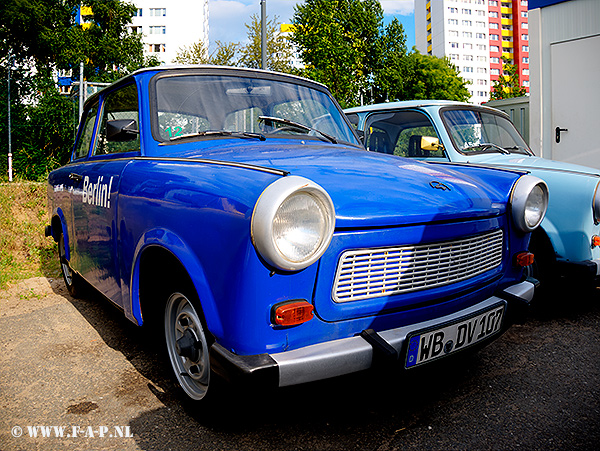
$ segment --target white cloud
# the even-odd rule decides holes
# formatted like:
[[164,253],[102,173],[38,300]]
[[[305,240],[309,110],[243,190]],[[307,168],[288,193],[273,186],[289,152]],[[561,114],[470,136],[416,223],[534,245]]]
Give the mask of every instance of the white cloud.
[[414,0],[379,0],[382,6],[385,14],[411,15],[414,11]]

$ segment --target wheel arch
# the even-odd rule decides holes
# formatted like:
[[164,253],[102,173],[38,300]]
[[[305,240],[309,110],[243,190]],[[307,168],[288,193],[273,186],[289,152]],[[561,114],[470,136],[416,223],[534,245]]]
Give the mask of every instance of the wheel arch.
[[202,311],[198,312],[203,318],[210,333],[217,336],[222,335],[222,326],[217,311],[216,304],[202,266],[189,247],[181,239],[171,232],[164,230],[159,231],[155,230],[146,233],[138,246],[131,278],[130,308],[125,312],[128,317],[139,325],[152,320],[157,308],[162,308],[167,301],[168,291],[179,285],[193,290]]
[[70,255],[69,236],[66,221],[64,214],[60,208],[53,213],[51,220],[51,235],[55,242],[58,243],[61,233],[64,237],[65,245],[65,256],[67,260],[70,260]]

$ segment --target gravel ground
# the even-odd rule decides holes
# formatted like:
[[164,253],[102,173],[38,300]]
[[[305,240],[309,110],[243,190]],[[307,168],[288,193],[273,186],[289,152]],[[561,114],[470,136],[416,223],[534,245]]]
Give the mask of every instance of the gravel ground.
[[[162,357],[157,337],[130,324],[115,308],[99,298],[73,299],[67,293],[62,281],[36,277],[0,293],[0,450],[64,450],[99,449],[132,450],[334,450],[477,449],[600,449],[600,291],[559,290],[540,298],[525,324],[513,326],[506,334],[480,352],[406,373],[396,370],[376,371],[264,393],[230,392],[208,407],[191,405],[179,394]],[[57,437],[54,428],[47,431],[37,426],[64,426],[63,437]]]

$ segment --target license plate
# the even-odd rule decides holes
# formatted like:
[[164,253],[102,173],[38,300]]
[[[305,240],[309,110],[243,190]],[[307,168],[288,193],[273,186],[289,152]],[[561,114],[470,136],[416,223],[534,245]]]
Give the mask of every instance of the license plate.
[[408,349],[405,367],[410,368],[438,359],[471,346],[491,336],[500,331],[506,304],[502,304],[470,317],[437,329],[417,332],[409,335],[408,340]]

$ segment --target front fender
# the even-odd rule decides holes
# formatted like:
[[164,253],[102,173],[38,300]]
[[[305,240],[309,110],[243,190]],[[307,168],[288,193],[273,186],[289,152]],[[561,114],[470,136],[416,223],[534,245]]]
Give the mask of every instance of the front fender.
[[125,306],[125,315],[132,321],[139,325],[143,325],[140,297],[140,260],[145,250],[152,246],[157,246],[170,252],[182,265],[186,270],[197,292],[208,328],[215,336],[222,336],[223,328],[218,314],[214,297],[207,281],[204,269],[189,245],[180,237],[170,230],[162,228],[156,228],[147,231],[141,236],[136,245],[134,255],[134,263],[130,281],[131,293],[128,297],[129,301]]

